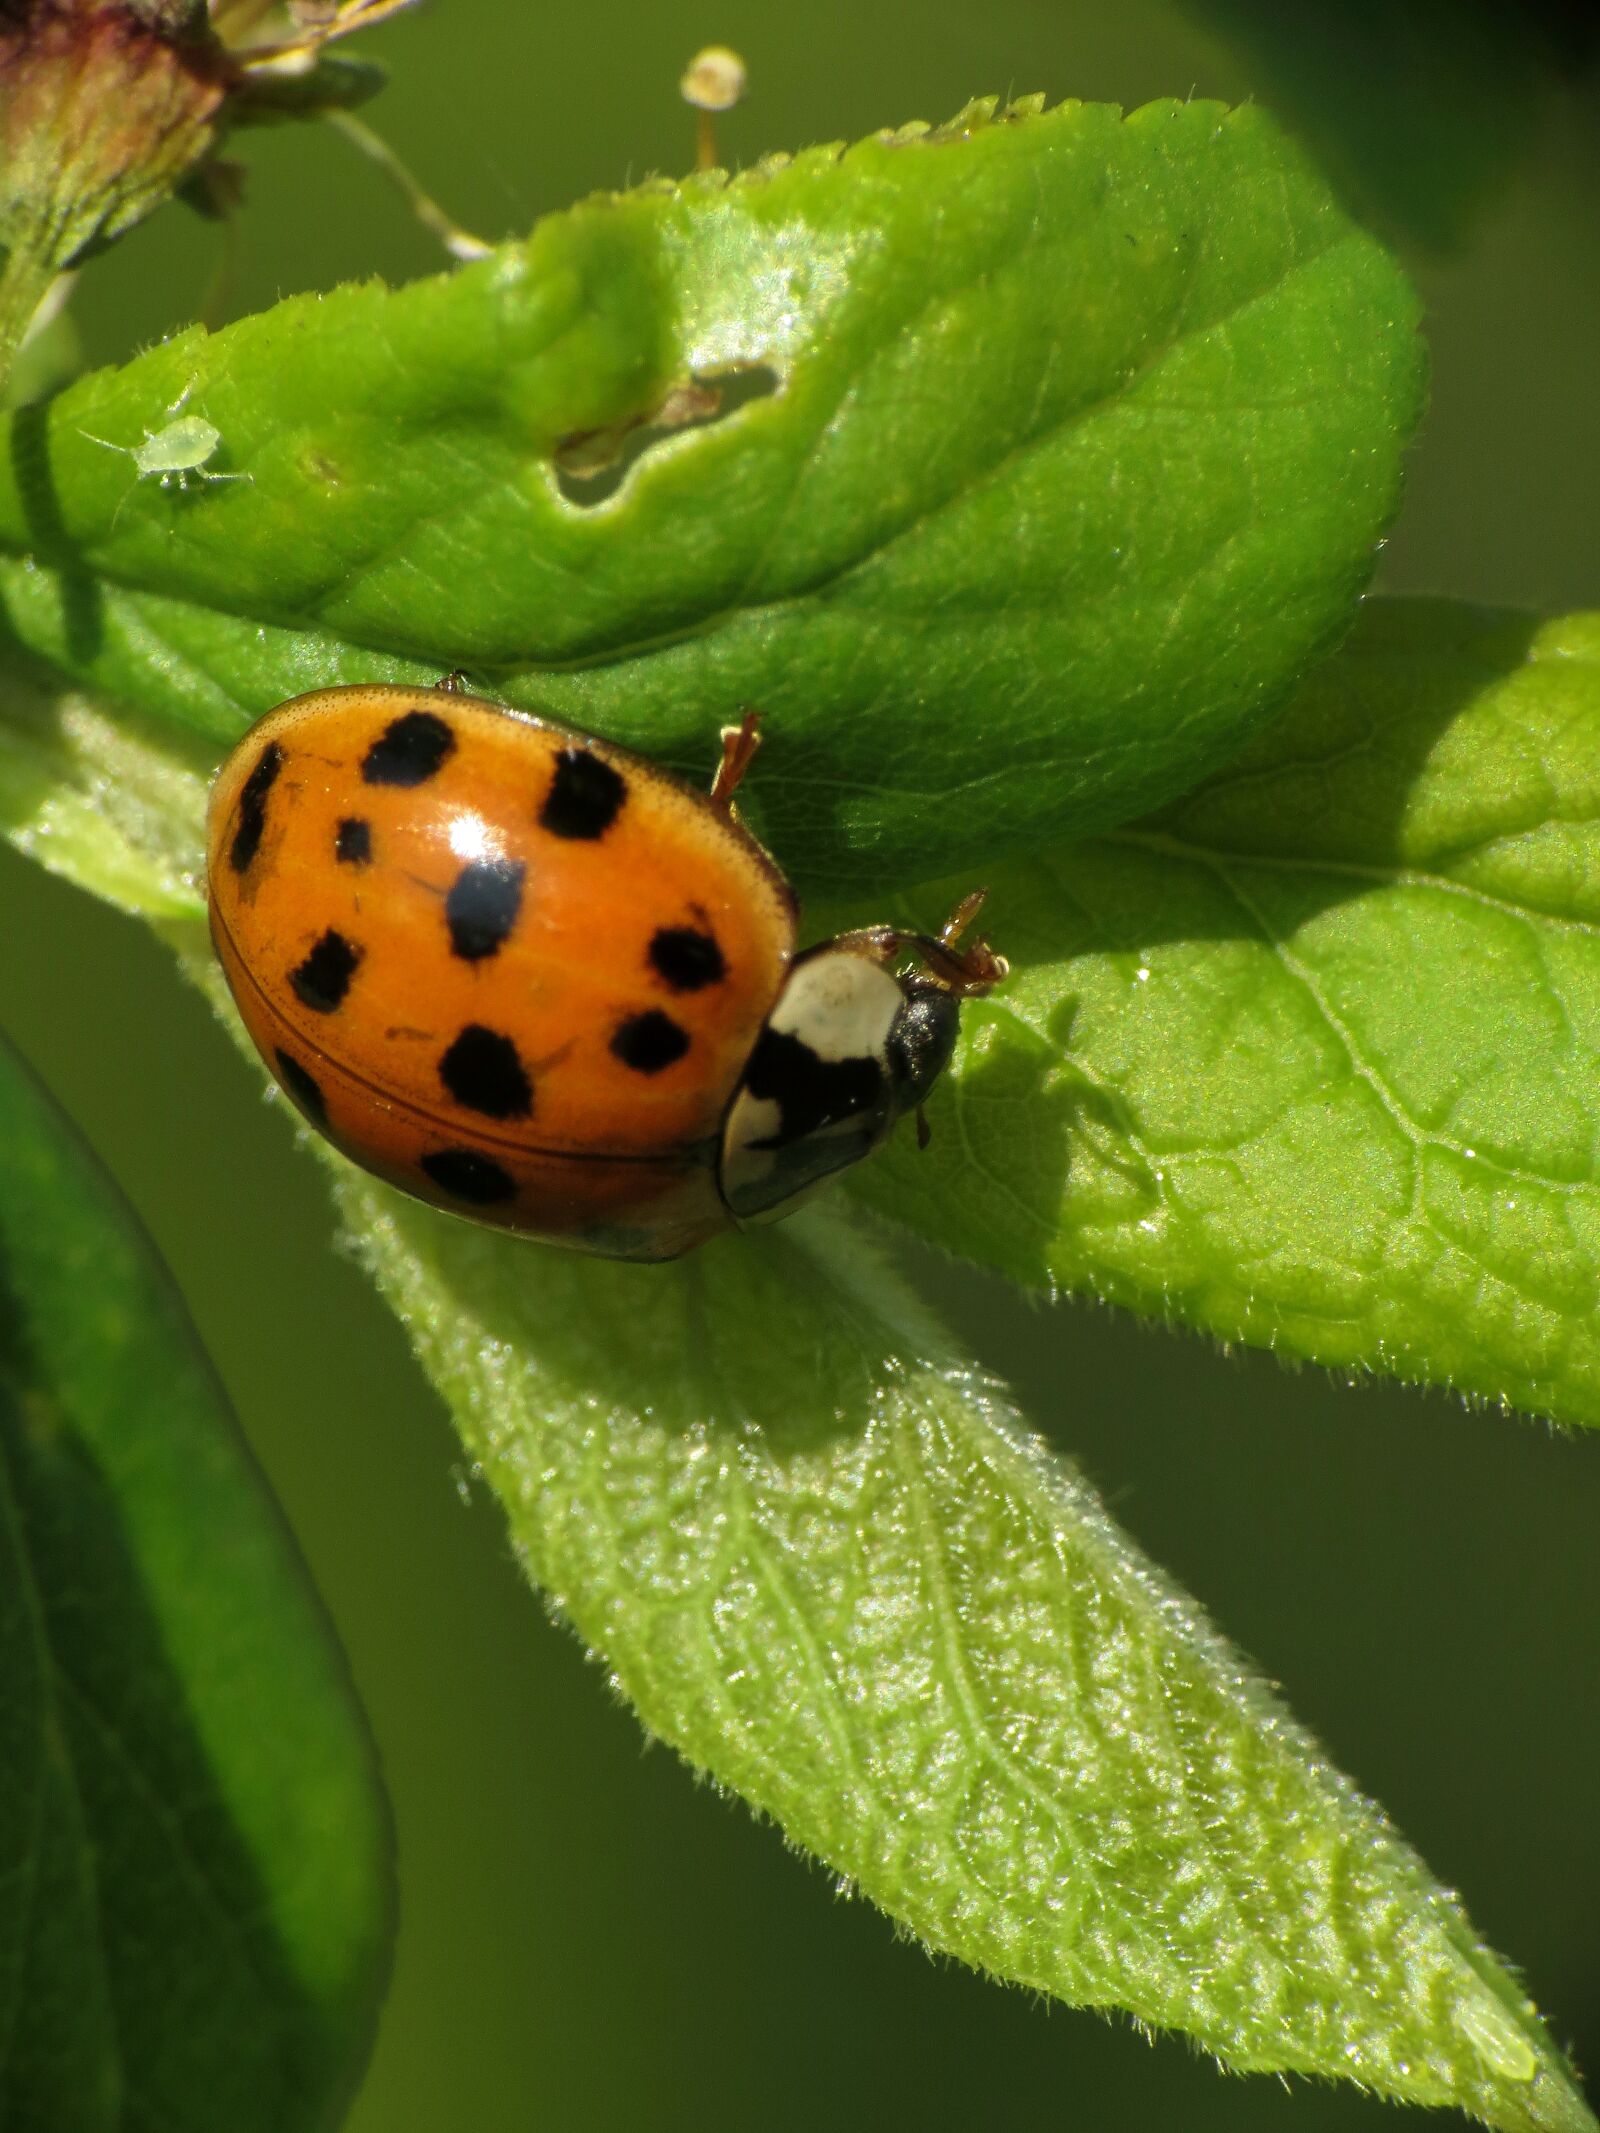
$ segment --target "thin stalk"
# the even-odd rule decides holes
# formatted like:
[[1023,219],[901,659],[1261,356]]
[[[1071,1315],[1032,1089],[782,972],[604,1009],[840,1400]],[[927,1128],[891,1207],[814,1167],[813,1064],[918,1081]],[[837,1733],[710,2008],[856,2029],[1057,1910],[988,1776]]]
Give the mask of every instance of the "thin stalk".
[[366,123],[348,111],[334,109],[325,113],[325,120],[382,170],[404,197],[416,219],[438,239],[453,258],[465,262],[485,257],[493,247],[459,226],[420,185],[389,145]]

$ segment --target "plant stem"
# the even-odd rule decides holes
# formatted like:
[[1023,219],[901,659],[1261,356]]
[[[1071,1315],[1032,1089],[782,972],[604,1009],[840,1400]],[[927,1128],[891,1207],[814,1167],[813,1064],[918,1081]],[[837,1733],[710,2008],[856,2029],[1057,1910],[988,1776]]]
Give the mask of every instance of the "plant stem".
[[36,313],[55,277],[54,263],[31,247],[20,243],[9,250],[0,269],[0,397],[4,392],[16,357]]

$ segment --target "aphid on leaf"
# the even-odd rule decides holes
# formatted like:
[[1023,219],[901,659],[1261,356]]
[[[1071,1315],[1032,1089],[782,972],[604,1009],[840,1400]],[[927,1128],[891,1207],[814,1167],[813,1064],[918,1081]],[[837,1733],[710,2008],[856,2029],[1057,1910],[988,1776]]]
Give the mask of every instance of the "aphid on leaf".
[[165,411],[170,419],[157,430],[145,429],[143,442],[137,445],[120,445],[82,429],[79,434],[107,449],[128,455],[134,462],[137,481],[155,480],[160,487],[187,491],[191,484],[211,484],[254,479],[248,472],[213,471],[208,464],[222,443],[221,431],[204,416],[182,413],[197,381],[192,379],[181,394]]

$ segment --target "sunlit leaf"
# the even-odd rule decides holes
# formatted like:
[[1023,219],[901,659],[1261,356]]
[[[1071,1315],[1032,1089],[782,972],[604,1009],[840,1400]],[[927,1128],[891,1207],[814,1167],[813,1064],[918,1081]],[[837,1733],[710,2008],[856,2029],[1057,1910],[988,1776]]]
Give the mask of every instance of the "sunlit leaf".
[[1396,499],[1399,457],[1421,405],[1421,356],[1410,289],[1263,113],[1199,103],[1039,110],[1033,104],[766,163],[730,184],[719,176],[586,201],[479,266],[395,292],[373,285],[288,302],[209,338],[196,331],[12,418],[0,461],[0,611],[17,647],[142,720],[158,745],[211,756],[255,714],[319,681],[434,678],[449,669],[703,772],[721,720],[746,701],[767,711],[768,754],[750,808],[800,882],[895,885],[1120,819],[1177,791],[1228,755],[1346,620]]
[[1522,1990],[1482,1947],[1456,1904],[1180,1593],[1147,1563],[1068,1467],[1024,1431],[1003,1390],[962,1361],[837,1210],[811,1210],[763,1238],[723,1240],[670,1267],[614,1266],[503,1239],[350,1181],[340,1196],[356,1237],[505,1509],[523,1560],[653,1730],[760,1809],[935,1948],[1076,2004],[1118,2008],[1187,2032],[1230,2066],[1338,2075],[1394,2097],[1462,2106],[1502,2129],[1594,2129]]
[[1375,602],[1345,650],[1311,677],[1283,719],[1225,770],[1156,817],[994,874],[988,921],[1019,970],[1002,994],[968,1013],[968,1047],[935,1112],[939,1136],[924,1160],[906,1143],[857,1175],[859,1191],[952,1250],[987,1260],[1026,1282],[1068,1285],[1291,1354],[1443,1384],[1574,1420],[1600,1421],[1600,617],[1546,623],[1442,603]]

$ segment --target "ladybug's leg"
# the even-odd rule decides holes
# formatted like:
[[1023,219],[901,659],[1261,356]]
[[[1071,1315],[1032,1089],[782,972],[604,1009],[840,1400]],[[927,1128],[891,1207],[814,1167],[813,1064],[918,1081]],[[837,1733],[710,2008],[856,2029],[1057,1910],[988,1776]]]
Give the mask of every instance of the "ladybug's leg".
[[710,797],[713,804],[729,811],[735,794],[760,746],[760,711],[746,710],[739,725],[723,728],[721,734],[722,756],[713,780]]
[[465,693],[468,688],[468,679],[464,670],[456,669],[443,676],[434,686],[436,690],[446,693]]
[[917,932],[887,926],[866,928],[839,937],[833,945],[867,955],[886,964],[909,952],[917,956],[931,976],[957,998],[984,994],[1008,975],[1009,965],[980,936],[963,949],[958,945],[961,936],[977,915],[988,892],[979,888],[963,898],[937,938]]

